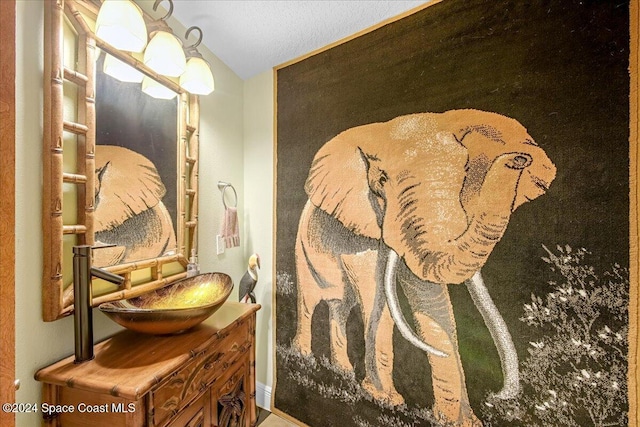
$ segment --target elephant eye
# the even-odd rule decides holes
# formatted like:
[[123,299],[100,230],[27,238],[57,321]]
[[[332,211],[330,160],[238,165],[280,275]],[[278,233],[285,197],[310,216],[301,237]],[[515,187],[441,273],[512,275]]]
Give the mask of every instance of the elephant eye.
[[513,159],[514,162],[514,166],[519,168],[524,167],[529,160],[530,159],[524,156],[517,156]]
[[370,182],[370,188],[372,191],[372,193],[379,197],[384,198],[384,188],[385,184],[388,180],[388,176],[386,172],[382,170],[376,168]]

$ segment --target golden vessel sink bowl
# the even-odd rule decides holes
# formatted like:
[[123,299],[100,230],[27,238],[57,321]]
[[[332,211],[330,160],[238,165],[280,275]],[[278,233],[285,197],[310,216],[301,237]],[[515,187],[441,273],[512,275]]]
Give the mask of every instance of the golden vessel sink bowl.
[[99,304],[99,309],[114,321],[128,329],[139,332],[156,335],[181,333],[197,325],[212,315],[228,298],[233,288],[233,283],[230,277],[223,273],[207,273],[177,281],[163,288],[132,298]]

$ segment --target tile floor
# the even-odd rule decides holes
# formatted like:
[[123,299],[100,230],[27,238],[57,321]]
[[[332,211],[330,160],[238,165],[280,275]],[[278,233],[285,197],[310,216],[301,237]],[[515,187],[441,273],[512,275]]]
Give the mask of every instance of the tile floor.
[[264,409],[258,408],[259,411],[257,425],[261,427],[296,427],[296,424],[291,423]]

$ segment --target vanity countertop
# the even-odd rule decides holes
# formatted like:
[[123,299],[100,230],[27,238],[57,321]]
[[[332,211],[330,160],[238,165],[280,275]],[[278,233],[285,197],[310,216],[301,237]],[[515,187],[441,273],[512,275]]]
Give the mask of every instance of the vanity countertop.
[[180,367],[204,351],[216,341],[224,342],[226,345],[239,346],[238,351],[244,351],[244,337],[232,337],[228,340],[223,340],[234,331],[236,326],[261,308],[260,304],[246,304],[227,301],[216,313],[194,328],[182,334],[165,336],[147,335],[125,330],[95,345],[95,359],[78,364],[74,363],[73,355],[40,370],[35,375],[35,379],[45,383],[91,391],[134,400],[138,400]]

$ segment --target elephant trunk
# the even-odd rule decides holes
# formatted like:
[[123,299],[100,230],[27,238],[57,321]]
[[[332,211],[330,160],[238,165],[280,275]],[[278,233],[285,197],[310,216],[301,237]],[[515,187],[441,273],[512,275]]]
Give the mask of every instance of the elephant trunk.
[[461,283],[469,278],[483,266],[491,252],[506,230],[514,205],[519,179],[524,169],[531,164],[532,158],[526,153],[506,153],[496,158],[488,172],[480,190],[472,203],[465,207],[467,220],[467,226],[459,236],[440,244],[426,242],[405,259],[410,269],[418,274],[422,279],[437,283]]
[[485,285],[480,271],[477,271],[470,279],[466,281],[467,287],[474,303],[481,314],[490,332],[499,354],[503,375],[504,382],[502,390],[495,394],[495,397],[502,399],[510,399],[516,397],[520,390],[518,360],[517,353],[511,336],[503,319],[494,303]]
[[446,357],[450,355],[431,346],[422,340],[413,330],[406,320],[401,310],[397,294],[396,280],[399,257],[395,250],[389,249],[384,277],[384,290],[391,316],[402,336],[414,346],[428,353],[441,357]]

